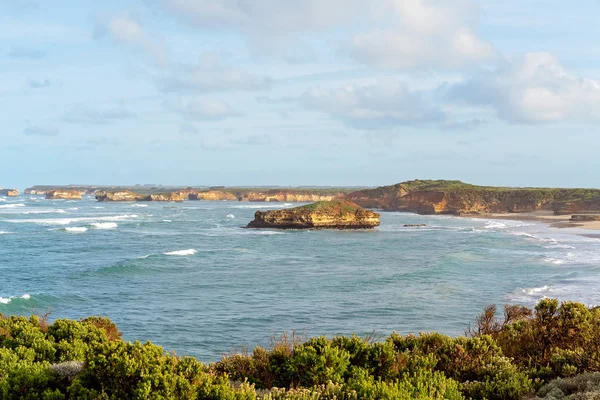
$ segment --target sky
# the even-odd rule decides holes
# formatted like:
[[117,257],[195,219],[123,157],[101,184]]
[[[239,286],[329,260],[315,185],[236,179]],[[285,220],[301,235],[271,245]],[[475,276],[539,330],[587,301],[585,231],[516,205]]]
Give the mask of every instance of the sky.
[[600,1],[520,0],[188,0],[0,0],[0,186],[24,188],[36,184],[288,185],[378,186],[413,179],[458,179],[475,184],[525,186],[600,187],[600,23]]

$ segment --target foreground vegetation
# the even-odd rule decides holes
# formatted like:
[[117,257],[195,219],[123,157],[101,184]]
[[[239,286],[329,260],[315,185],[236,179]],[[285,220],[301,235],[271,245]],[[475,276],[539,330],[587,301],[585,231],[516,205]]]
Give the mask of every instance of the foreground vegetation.
[[436,333],[404,336],[393,334],[383,340],[342,336],[331,339],[321,337],[305,340],[293,335],[274,340],[269,348],[256,347],[254,351],[228,355],[215,364],[205,365],[193,358],[180,358],[149,342],[144,344],[123,342],[117,328],[109,319],[93,317],[80,321],[60,319],[51,324],[38,317],[0,317],[0,399],[291,399],[519,399],[532,398],[555,399],[600,399],[600,324],[600,310],[587,308],[584,304],[546,299],[540,302],[533,310],[519,306],[506,306],[502,317],[497,318],[495,306],[487,307],[466,336],[454,338]]

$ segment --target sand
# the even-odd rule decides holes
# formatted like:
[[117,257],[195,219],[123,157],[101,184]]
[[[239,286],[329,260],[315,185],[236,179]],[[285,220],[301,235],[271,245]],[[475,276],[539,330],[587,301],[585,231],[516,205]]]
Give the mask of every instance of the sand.
[[[555,215],[550,211],[537,211],[533,212],[508,214],[487,214],[476,216],[468,216],[470,217],[494,219],[504,219],[527,220],[535,220],[548,223],[553,227],[562,228],[575,228],[584,229],[592,231],[600,231],[600,221],[582,221],[572,222],[570,221],[571,215]],[[590,237],[600,237],[600,234],[593,234],[591,233],[584,235]]]

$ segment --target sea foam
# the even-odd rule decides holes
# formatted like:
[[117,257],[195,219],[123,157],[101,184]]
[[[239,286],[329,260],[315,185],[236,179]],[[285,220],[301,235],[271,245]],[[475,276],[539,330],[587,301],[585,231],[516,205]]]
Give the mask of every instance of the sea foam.
[[65,228],[65,231],[75,233],[82,233],[87,231],[88,229],[85,227],[69,227]]
[[22,296],[12,296],[7,298],[1,297],[0,298],[0,304],[7,304],[11,302],[12,300],[17,299],[29,300],[31,296],[29,294],[25,294]]
[[117,224],[113,222],[105,222],[101,223],[92,223],[89,225],[97,229],[113,229],[118,227],[118,224]]
[[170,252],[168,252],[162,253],[165,255],[180,256],[193,255],[197,253],[198,252],[194,249],[188,249],[186,250],[182,250]]
[[65,218],[45,219],[25,219],[9,220],[5,220],[5,222],[16,223],[33,223],[43,225],[68,225],[74,222],[84,222],[111,221],[115,222],[116,221],[128,220],[129,219],[138,218],[138,215],[132,214],[127,214],[125,215],[108,216],[102,217],[101,216],[95,217]]
[[0,205],[0,208],[10,208],[25,207],[25,204],[17,203],[19,204],[12,204]]

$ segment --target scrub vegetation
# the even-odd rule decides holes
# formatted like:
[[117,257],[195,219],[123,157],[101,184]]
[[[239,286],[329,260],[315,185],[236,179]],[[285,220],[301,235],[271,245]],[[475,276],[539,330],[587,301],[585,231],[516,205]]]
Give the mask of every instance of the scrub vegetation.
[[500,316],[494,306],[487,307],[464,336],[452,337],[436,333],[403,336],[395,333],[381,340],[351,336],[303,338],[293,335],[285,335],[272,341],[267,348],[257,347],[251,352],[233,353],[212,364],[204,364],[194,358],[176,356],[151,343],[125,342],[115,324],[106,318],[94,317],[78,321],[59,319],[50,324],[42,317],[0,316],[0,399],[291,399],[593,399],[600,395],[600,310],[577,303],[544,299],[533,309],[520,306],[506,306]]

